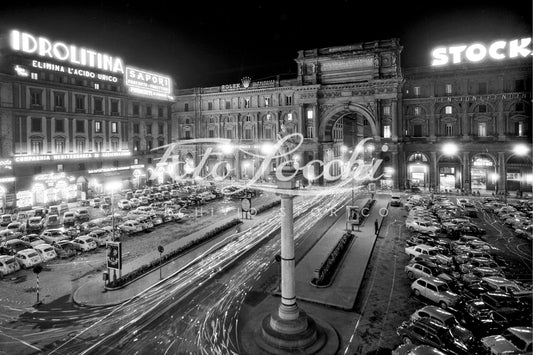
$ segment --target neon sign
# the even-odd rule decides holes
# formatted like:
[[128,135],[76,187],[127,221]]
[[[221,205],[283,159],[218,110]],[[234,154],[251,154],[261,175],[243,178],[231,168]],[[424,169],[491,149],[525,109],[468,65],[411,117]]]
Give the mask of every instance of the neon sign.
[[130,93],[138,95],[158,98],[168,100],[173,100],[172,94],[172,82],[170,77],[136,68],[127,66],[126,68],[125,83],[128,88]]
[[10,42],[12,50],[23,52],[29,54],[36,54],[42,57],[46,57],[61,61],[66,61],[76,65],[86,66],[109,72],[124,74],[123,62],[120,58],[112,56],[81,47],[79,48],[74,45],[68,45],[63,42],[57,41],[51,41],[43,37],[36,37],[26,32],[21,32],[17,30],[12,30],[10,34]]
[[517,39],[509,41],[496,41],[487,46],[481,43],[475,43],[468,45],[461,45],[446,47],[438,47],[432,50],[432,66],[439,66],[449,64],[459,64],[465,62],[480,62],[488,57],[495,60],[502,60],[507,58],[526,57],[533,53],[529,47],[531,43],[531,37],[527,38]]
[[89,153],[62,154],[48,155],[44,155],[28,156],[24,155],[20,156],[15,156],[14,161],[18,163],[31,162],[40,161],[63,160],[86,159],[103,158],[116,157],[131,156],[131,151],[122,151],[120,152]]

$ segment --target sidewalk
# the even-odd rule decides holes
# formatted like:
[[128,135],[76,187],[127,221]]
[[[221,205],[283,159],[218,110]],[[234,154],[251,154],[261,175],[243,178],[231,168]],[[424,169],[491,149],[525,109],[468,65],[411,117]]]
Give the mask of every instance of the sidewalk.
[[[102,274],[90,275],[82,285],[73,292],[72,299],[74,303],[85,306],[110,306],[120,304],[130,299],[161,280],[160,273],[163,279],[167,277],[186,265],[210,247],[229,235],[235,233],[236,229],[245,230],[251,227],[267,213],[263,213],[253,217],[253,219],[242,219],[242,224],[230,228],[219,236],[212,239],[198,247],[176,258],[172,261],[162,265],[161,270],[158,268],[150,272],[121,288],[116,290],[105,290]],[[216,221],[208,227],[201,229],[171,243],[164,246],[165,251],[163,255],[179,248],[194,240],[199,238],[209,231],[221,226],[237,218],[233,216],[220,219]],[[140,267],[160,258],[160,255],[155,249],[141,257],[123,264],[122,276]],[[111,270],[110,278],[112,279],[113,275]]]

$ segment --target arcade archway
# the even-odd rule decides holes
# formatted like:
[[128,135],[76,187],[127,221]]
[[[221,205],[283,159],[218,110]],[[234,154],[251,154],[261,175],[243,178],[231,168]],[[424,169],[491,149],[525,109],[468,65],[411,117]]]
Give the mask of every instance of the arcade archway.
[[414,187],[425,188],[429,186],[430,177],[429,176],[430,167],[429,166],[429,159],[427,155],[423,153],[417,152],[412,154],[408,157],[407,166],[407,178],[406,187],[409,188]]
[[496,168],[496,161],[491,155],[487,154],[477,154],[472,158],[470,172],[471,190],[475,192],[476,191],[482,192],[485,191],[495,191],[497,188],[497,184],[498,178]]

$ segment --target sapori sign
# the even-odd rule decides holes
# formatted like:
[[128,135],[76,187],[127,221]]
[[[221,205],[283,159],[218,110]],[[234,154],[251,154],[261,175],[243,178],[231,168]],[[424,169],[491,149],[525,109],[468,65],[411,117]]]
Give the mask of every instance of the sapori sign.
[[467,62],[474,63],[480,62],[488,58],[499,61],[501,60],[522,57],[524,58],[531,55],[532,51],[529,47],[531,43],[531,37],[518,39],[509,41],[499,40],[488,45],[481,43],[475,43],[468,45],[463,44],[454,46],[444,47],[435,47],[432,52],[432,66],[440,66],[450,64],[459,64]]

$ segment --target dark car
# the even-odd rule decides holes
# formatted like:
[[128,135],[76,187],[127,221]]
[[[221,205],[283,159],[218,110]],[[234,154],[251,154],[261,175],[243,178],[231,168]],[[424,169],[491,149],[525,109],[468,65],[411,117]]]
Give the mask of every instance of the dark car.
[[52,244],[52,246],[56,252],[58,256],[58,258],[68,258],[76,255],[77,254],[77,250],[76,248],[71,241],[64,240],[62,241],[56,242]]
[[484,301],[478,298],[479,299],[463,300],[456,305],[457,310],[455,314],[460,323],[464,325],[468,329],[472,330],[472,331],[476,337],[481,337],[494,334],[497,334],[505,328],[505,325],[501,323],[493,317],[493,311],[486,305]]
[[470,355],[471,353],[468,348],[468,344],[463,343],[457,338],[455,338],[449,329],[441,324],[429,318],[424,317],[414,321],[405,321],[397,329],[397,334],[403,339],[404,343],[423,344],[429,345],[437,348],[444,349],[450,354],[461,355]]
[[498,316],[500,322],[506,323],[506,327],[518,325],[526,325],[531,326],[531,313],[528,314],[528,309],[526,305],[511,295],[501,292],[487,292],[480,295],[480,299],[484,301],[485,305],[490,309],[494,311],[495,315]]

